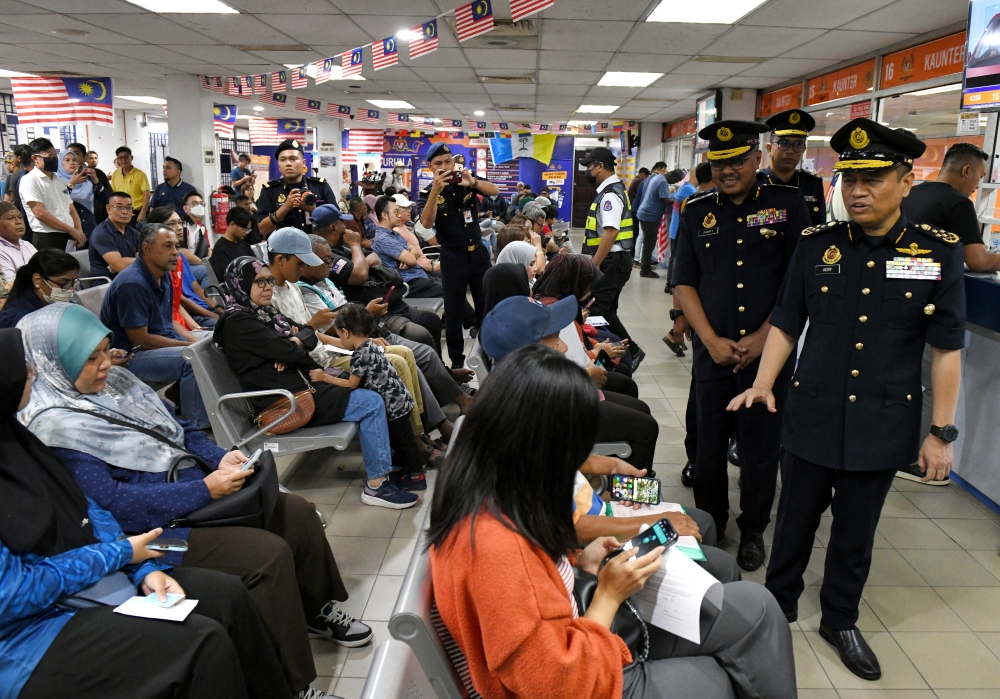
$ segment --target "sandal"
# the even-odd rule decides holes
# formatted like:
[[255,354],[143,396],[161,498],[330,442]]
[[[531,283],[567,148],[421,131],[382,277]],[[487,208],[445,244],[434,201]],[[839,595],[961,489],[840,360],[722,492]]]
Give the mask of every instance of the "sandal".
[[443,464],[445,458],[445,454],[434,447],[430,445],[425,445],[422,454],[428,467],[437,467]]
[[670,334],[668,333],[667,335],[663,336],[662,340],[674,354],[678,357],[685,357],[685,350],[681,347],[679,343],[675,342],[670,339]]

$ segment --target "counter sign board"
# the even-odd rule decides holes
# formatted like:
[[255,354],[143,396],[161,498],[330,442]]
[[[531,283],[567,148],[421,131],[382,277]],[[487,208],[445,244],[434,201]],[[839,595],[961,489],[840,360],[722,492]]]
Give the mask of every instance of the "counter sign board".
[[971,0],[967,36],[967,57],[963,81],[962,108],[989,112],[1000,111],[1000,9],[994,0]]
[[966,51],[966,32],[962,32],[888,55],[883,58],[880,89],[887,89],[959,73],[963,70]]

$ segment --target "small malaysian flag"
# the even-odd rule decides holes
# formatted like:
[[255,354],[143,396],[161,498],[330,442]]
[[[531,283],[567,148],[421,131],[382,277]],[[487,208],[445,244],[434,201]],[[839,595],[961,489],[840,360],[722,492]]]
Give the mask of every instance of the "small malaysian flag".
[[296,97],[295,102],[295,110],[303,112],[317,114],[321,112],[321,103],[317,100],[312,100],[301,97]]
[[349,51],[344,52],[341,57],[341,65],[343,77],[348,77],[360,75],[363,67],[363,47],[359,47]]
[[463,120],[445,120],[445,123],[448,124],[449,128],[453,129],[457,129],[461,130],[463,127]]
[[225,88],[224,81],[223,77],[214,77],[214,91],[217,93],[224,93]]
[[260,103],[280,107],[287,107],[288,96],[284,93],[267,93],[260,96],[259,101]]
[[288,138],[296,138],[305,140],[306,119],[274,119],[251,117],[248,124],[252,146],[275,146],[280,144]]
[[433,19],[421,25],[414,27],[409,30],[410,38],[408,43],[409,51],[409,57],[411,60],[415,58],[437,50],[439,46],[438,29],[437,19]]
[[568,124],[557,124],[553,126],[553,132],[561,134],[569,132],[570,128]]
[[292,69],[291,86],[292,89],[299,89],[308,87],[308,75],[306,66],[299,66],[299,67]]
[[550,125],[546,124],[532,124],[531,129],[531,133],[541,134],[545,134],[550,133]]
[[327,82],[331,79],[331,73],[335,65],[333,56],[328,58],[321,60],[315,62],[316,70],[315,81],[317,85]]
[[473,122],[469,122],[468,127],[473,130],[480,131],[485,131],[488,127],[487,122],[479,121],[475,121]]
[[263,94],[267,93],[266,74],[259,74],[254,76],[253,77],[253,92],[256,94]]
[[208,90],[212,90],[213,86],[213,80],[211,77],[202,75],[201,77],[202,87]]
[[414,126],[423,127],[435,127],[435,119],[430,117],[417,117],[415,118],[411,118],[411,122]]
[[44,77],[10,77],[19,123],[28,125],[37,124],[99,124],[113,126],[114,122],[112,105],[113,95],[112,80],[107,77],[94,78]]
[[600,132],[606,132],[610,130],[611,126],[611,122],[598,122],[597,127]]
[[388,37],[382,40],[372,43],[373,64],[374,70],[379,70],[399,64],[398,63],[398,49],[395,37]]
[[458,41],[462,42],[488,32],[494,28],[494,17],[490,0],[472,0],[474,1],[454,9]]
[[331,117],[344,118],[349,118],[351,114],[351,106],[333,104],[328,102],[326,110],[326,115]]
[[275,71],[271,73],[270,85],[272,93],[277,92],[284,92],[287,84],[287,71]]
[[237,114],[237,109],[235,105],[214,105],[213,113],[214,129],[214,134],[227,138],[232,138],[234,128]]
[[395,126],[408,127],[412,125],[411,117],[407,114],[388,112],[387,115],[387,122],[389,126]]
[[513,22],[516,22],[524,18],[554,5],[555,0],[510,0],[511,13]]
[[243,78],[236,76],[228,79],[227,88],[227,94],[233,97],[244,99],[250,99],[251,91],[244,86]]
[[492,122],[492,125],[495,131],[507,132],[510,130],[507,122]]
[[355,120],[372,123],[379,123],[380,119],[380,114],[379,110],[367,109],[359,109],[356,115]]

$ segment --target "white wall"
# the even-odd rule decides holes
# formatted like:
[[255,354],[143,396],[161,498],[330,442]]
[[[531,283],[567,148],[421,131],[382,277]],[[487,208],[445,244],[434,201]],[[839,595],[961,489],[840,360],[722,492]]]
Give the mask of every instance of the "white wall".
[[755,121],[756,101],[757,91],[752,89],[722,88],[722,98],[721,112],[723,120]]
[[636,172],[643,167],[651,169],[654,164],[662,159],[662,130],[663,124],[659,122],[640,122],[640,144],[636,164]]

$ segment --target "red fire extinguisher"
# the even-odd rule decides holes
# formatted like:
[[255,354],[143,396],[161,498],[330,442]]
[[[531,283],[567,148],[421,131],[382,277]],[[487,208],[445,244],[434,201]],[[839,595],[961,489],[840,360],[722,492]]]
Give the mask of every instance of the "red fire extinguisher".
[[230,200],[228,195],[220,188],[211,194],[212,219],[214,232],[219,235],[223,235],[227,229],[228,224],[226,220],[230,207]]

